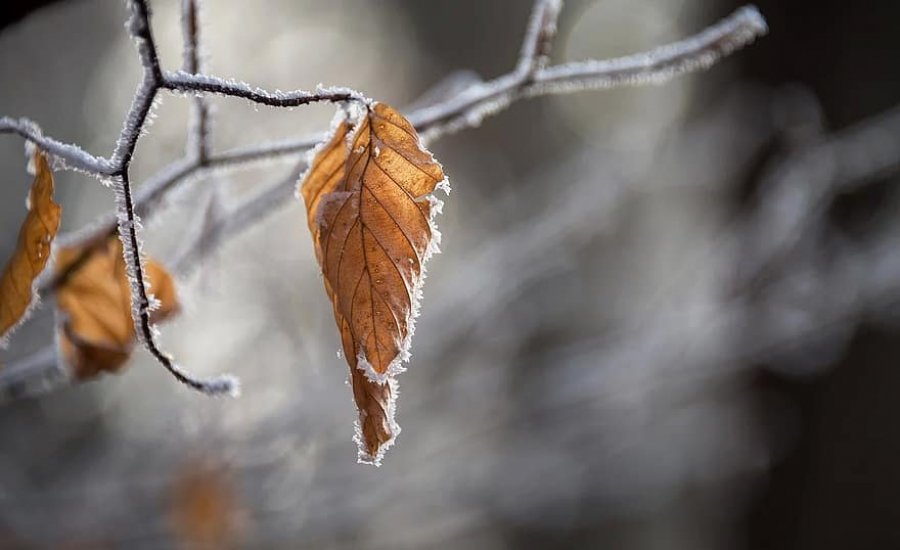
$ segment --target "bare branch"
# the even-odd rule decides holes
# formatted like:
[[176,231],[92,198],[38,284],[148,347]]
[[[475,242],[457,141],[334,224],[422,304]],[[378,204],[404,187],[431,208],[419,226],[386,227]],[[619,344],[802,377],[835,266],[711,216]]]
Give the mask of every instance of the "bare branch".
[[230,149],[221,153],[213,154],[209,160],[209,164],[219,167],[227,168],[231,167],[238,168],[248,165],[273,160],[295,157],[304,153],[321,141],[322,135],[316,135],[293,139],[286,139]]
[[[136,330],[151,354],[181,381],[204,392],[215,393],[234,390],[230,377],[207,382],[195,380],[181,370],[158,348],[149,318],[151,298],[147,290],[140,246],[140,215],[150,215],[169,192],[188,177],[213,169],[234,168],[261,160],[293,155],[306,151],[320,141],[321,135],[214,153],[208,151],[208,109],[200,96],[210,93],[241,98],[273,107],[293,107],[318,102],[370,102],[363,94],[347,88],[318,88],[314,91],[270,92],[233,80],[202,74],[200,65],[196,0],[183,0],[184,71],[162,72],[152,32],[147,0],[130,0],[131,15],[127,27],[135,40],[145,72],[110,160],[93,156],[76,147],[42,136],[36,125],[24,120],[0,119],[0,133],[15,133],[40,146],[65,167],[111,179],[117,192],[117,215],[59,240],[70,245],[95,242],[118,231],[124,247],[126,263],[133,286],[132,296]],[[415,110],[408,117],[426,139],[464,128],[477,126],[484,117],[501,112],[517,99],[589,89],[663,82],[675,76],[705,68],[766,32],[765,21],[755,8],[746,7],[694,37],[649,52],[607,61],[589,61],[546,67],[561,6],[561,0],[537,0],[516,69],[489,82],[477,82],[438,103]],[[169,165],[143,187],[137,197],[133,199],[129,175],[130,163],[159,89],[196,96],[191,150],[187,157]],[[237,207],[225,221],[212,227],[212,236],[197,252],[201,258],[228,236],[267,216],[288,195],[297,177],[292,172],[292,179],[281,182]],[[58,280],[45,285],[41,290],[50,291]]]
[[7,118],[0,119],[0,130],[13,131],[40,146],[63,162],[64,166],[68,166],[101,176],[118,176],[127,169],[154,98],[162,80],[162,74],[154,41],[150,27],[150,15],[146,0],[131,0],[129,4],[130,14],[126,27],[136,43],[144,72],[144,77],[137,90],[112,156],[110,160],[93,157],[75,146],[64,144],[50,138],[42,138],[36,123],[17,123]]
[[130,0],[129,5],[131,13],[126,25],[129,33],[136,42],[142,65],[146,73],[149,73],[150,80],[157,82],[162,81],[162,73],[154,40],[151,29],[150,12],[147,0]]
[[468,127],[478,126],[485,117],[499,113],[519,98],[575,92],[590,89],[607,89],[616,87],[663,83],[676,76],[708,68],[721,58],[752,42],[767,32],[765,20],[755,7],[748,6],[740,9],[725,19],[694,36],[647,52],[609,60],[576,62],[536,70],[532,73],[515,71],[479,86],[473,87],[465,93],[445,103],[411,114],[409,118],[430,139]]
[[118,229],[131,288],[132,310],[136,333],[146,348],[177,380],[194,389],[213,395],[228,393],[234,395],[239,392],[236,378],[227,375],[208,380],[200,380],[183,371],[156,343],[156,334],[150,318],[153,301],[149,293],[139,237],[140,222],[133,203],[129,172],[131,159],[160,84],[161,74],[149,21],[149,11],[145,0],[131,0],[132,13],[128,27],[136,41],[144,69],[144,79],[135,97],[113,156],[113,162],[122,166],[113,181],[116,193]]
[[[427,132],[432,139],[442,133],[479,125],[483,117],[501,112],[517,98],[576,91],[588,87],[608,87],[645,82],[658,82],[684,72],[707,67],[720,57],[748,43],[766,32],[765,22],[755,8],[746,7],[696,36],[650,52],[607,61],[586,61],[542,69],[535,74],[531,82],[518,69],[487,83],[476,84],[437,104],[413,111],[408,116],[420,132]],[[309,92],[274,93],[251,89],[247,85],[227,80],[182,72],[168,75],[170,88],[184,92],[217,93],[242,97],[269,105],[292,106],[317,101],[361,100],[362,96],[350,90],[338,89],[323,90],[325,97]],[[204,166],[213,167],[239,167],[245,164],[302,153],[321,141],[320,135],[239,148],[210,156]],[[520,66],[536,54],[547,50],[552,35],[550,21],[555,25],[557,2],[540,0],[537,4],[529,26]],[[163,169],[167,177],[154,177],[154,199],[196,171],[180,162]],[[91,160],[86,163],[90,172],[108,174],[117,171],[104,160],[85,154]],[[59,154],[58,147],[49,147],[49,153],[66,158],[79,158],[80,154]],[[77,233],[83,238],[96,238],[97,229]],[[71,147],[48,138],[43,139],[63,147]],[[137,196],[138,209],[142,208],[142,196]],[[67,241],[76,235],[66,235]],[[99,170],[90,164],[102,166]]]
[[[554,1],[538,1],[529,27],[530,31],[523,47],[523,55],[516,69],[489,82],[477,83],[438,103],[412,111],[406,115],[419,132],[431,139],[465,128],[478,126],[485,117],[497,114],[519,99],[599,88],[609,88],[653,83],[659,84],[679,75],[708,68],[721,58],[750,43],[767,32],[765,21],[755,7],[744,7],[698,35],[651,51],[606,61],[585,61],[538,69],[530,76],[523,68],[526,60],[549,49],[549,44],[541,41],[554,38],[549,26],[555,27]],[[304,152],[322,140],[321,134],[241,148],[213,156],[211,163],[235,166]],[[540,21],[547,27],[536,27],[535,21]],[[536,34],[534,28],[544,29]]]
[[[183,71],[190,74],[197,74],[202,72],[200,49],[199,0],[182,0],[182,25],[184,46],[183,51]],[[210,153],[209,135],[210,131],[210,113],[209,106],[203,96],[196,96],[193,101],[193,107],[189,132],[188,155],[194,155],[201,165],[205,163]]]
[[50,155],[58,162],[62,164],[64,168],[95,175],[109,175],[115,171],[107,159],[93,156],[76,145],[61,142],[53,138],[43,136],[37,124],[25,118],[15,119],[3,116],[0,120],[0,133],[14,133],[38,146],[41,150]]
[[193,74],[201,73],[200,64],[199,39],[199,12],[198,0],[182,0],[182,13],[181,18],[183,38],[183,69],[186,73]]
[[604,89],[614,87],[664,83],[676,76],[709,68],[720,59],[750,44],[757,38],[766,34],[768,30],[765,20],[754,6],[745,6],[719,22],[694,36],[647,52],[609,60],[576,62],[559,65],[541,70],[534,78],[535,82],[525,93],[530,96],[579,91],[586,89]]
[[358,92],[343,87],[319,88],[314,92],[300,90],[287,92],[271,92],[258,88],[253,88],[248,84],[231,79],[225,79],[211,75],[189,74],[182,71],[166,73],[161,87],[172,91],[188,93],[209,93],[246,99],[253,102],[273,107],[295,107],[318,102],[330,102],[335,103],[351,101],[367,102],[367,98]]
[[161,364],[179,381],[192,388],[211,395],[228,394],[236,395],[239,390],[236,378],[227,375],[207,380],[198,379],[187,373],[174,363],[171,356],[161,350],[156,342],[156,335],[150,316],[152,306],[151,296],[147,289],[148,283],[137,232],[140,222],[134,210],[127,170],[116,182],[116,193],[119,210],[125,214],[124,218],[120,219],[118,227],[124,250],[125,261],[130,282],[134,322],[137,335],[150,353]]
[[523,44],[517,71],[529,77],[533,76],[534,72],[544,67],[547,63],[557,31],[557,21],[562,8],[562,0],[536,0]]
[[[721,58],[750,43],[767,32],[765,21],[755,7],[744,7],[722,21],[693,37],[648,52],[606,61],[583,61],[539,69],[531,77],[521,71],[525,58],[548,50],[553,35],[548,22],[553,20],[555,1],[538,2],[530,27],[534,26],[539,14],[542,22],[547,24],[534,40],[526,40],[519,68],[487,83],[475,85],[440,103],[410,112],[408,117],[420,132],[433,139],[442,134],[476,126],[487,116],[499,113],[518,99],[593,89],[664,82],[678,75],[707,68]],[[327,88],[318,93],[299,91],[283,93],[252,89],[245,84],[214,77],[177,72],[167,73],[163,87],[184,93],[214,93],[239,97],[271,106],[290,107],[321,101],[341,102],[366,99],[362,95],[347,89]],[[232,166],[301,153],[322,140],[320,135],[247,147],[212,156],[206,164]],[[108,174],[110,170],[105,171],[93,169],[92,173]]]

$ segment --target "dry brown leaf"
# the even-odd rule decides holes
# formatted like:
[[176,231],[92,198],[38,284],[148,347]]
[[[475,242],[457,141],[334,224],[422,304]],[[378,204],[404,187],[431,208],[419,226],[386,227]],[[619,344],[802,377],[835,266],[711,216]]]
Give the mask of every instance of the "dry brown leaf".
[[170,512],[172,524],[178,539],[185,548],[202,548],[219,549],[237,547],[237,539],[242,529],[243,519],[231,477],[225,467],[211,460],[196,459],[188,463],[178,474],[172,488]]
[[[113,372],[120,370],[132,353],[135,340],[135,331],[131,313],[131,289],[127,277],[121,242],[112,237],[91,253],[80,267],[65,277],[57,289],[56,299],[61,318],[58,341],[61,355],[77,380],[83,380],[95,377],[104,371]],[[153,260],[146,260],[145,272],[152,285],[152,292],[160,305],[152,314],[153,321],[158,323],[176,312],[179,306],[174,280],[162,266]],[[59,249],[55,266],[56,273],[64,273],[70,265],[82,256],[83,247]]]
[[41,273],[49,260],[51,249],[51,244],[57,233],[61,218],[61,207],[53,201],[54,183],[52,172],[44,154],[35,148],[33,159],[35,175],[27,202],[28,212],[19,232],[17,247],[0,277],[0,345],[4,342],[9,333],[24,319],[34,300],[35,294],[33,290],[34,281]]
[[407,360],[424,277],[424,264],[436,249],[440,238],[433,220],[442,203],[431,195],[437,188],[448,189],[442,168],[422,145],[414,128],[399,112],[379,102],[366,108],[352,125],[342,113],[332,137],[317,149],[299,189],[307,206],[308,222],[324,277],[326,292],[332,301],[346,359],[350,365],[353,390],[360,416],[357,432],[361,461],[377,464],[400,430],[393,418],[396,389],[394,376],[403,370],[402,363]]

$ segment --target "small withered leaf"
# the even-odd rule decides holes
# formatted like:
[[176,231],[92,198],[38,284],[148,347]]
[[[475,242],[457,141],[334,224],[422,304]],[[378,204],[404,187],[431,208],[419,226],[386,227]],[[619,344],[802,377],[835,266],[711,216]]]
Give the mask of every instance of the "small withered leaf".
[[172,486],[170,507],[172,527],[179,542],[186,547],[196,548],[225,549],[239,546],[237,542],[243,526],[243,511],[239,505],[238,495],[230,471],[223,465],[211,459],[198,458],[190,461],[181,468]]
[[357,431],[360,461],[377,464],[400,430],[393,418],[396,393],[395,375],[403,370],[402,363],[407,360],[421,293],[425,263],[436,249],[440,237],[433,220],[442,203],[432,195],[438,188],[446,190],[446,180],[441,166],[423,146],[414,128],[400,113],[383,103],[366,106],[356,121],[341,112],[331,138],[317,148],[299,188],[307,208],[307,219],[322,272],[327,294],[332,301],[346,359],[351,369],[351,379],[359,416]]
[[17,325],[23,320],[35,301],[34,282],[44,269],[51,255],[51,244],[59,230],[62,208],[53,201],[54,179],[45,155],[35,148],[33,159],[35,175],[27,201],[28,213],[20,229],[16,248],[12,256],[5,266],[0,281],[0,346],[4,343],[6,338]]
[[[60,321],[58,342],[61,356],[77,380],[94,378],[102,372],[117,372],[125,365],[133,350],[136,335],[131,313],[130,287],[123,256],[121,242],[116,238],[111,238],[93,249],[78,269],[68,274],[57,289],[56,298]],[[159,263],[148,259],[145,263],[145,272],[151,284],[151,292],[159,302],[159,307],[151,315],[153,322],[160,322],[179,310],[175,281]],[[79,261],[84,251],[83,247],[60,248],[54,267],[57,273],[64,273],[73,262]]]

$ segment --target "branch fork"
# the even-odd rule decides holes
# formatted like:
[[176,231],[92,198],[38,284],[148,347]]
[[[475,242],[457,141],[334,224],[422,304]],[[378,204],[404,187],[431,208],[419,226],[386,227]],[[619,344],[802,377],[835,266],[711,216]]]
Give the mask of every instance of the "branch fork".
[[[215,153],[210,147],[211,115],[205,96],[211,94],[234,97],[277,108],[302,106],[317,102],[370,104],[370,99],[350,88],[318,88],[313,91],[269,92],[238,81],[205,74],[200,59],[199,0],[182,0],[183,63],[180,71],[162,71],[153,35],[148,0],[129,0],[130,15],[126,27],[135,42],[144,73],[111,157],[94,156],[76,145],[65,143],[42,134],[37,124],[27,119],[0,118],[0,133],[14,133],[34,144],[56,161],[56,167],[86,173],[111,184],[117,196],[117,212],[75,233],[59,237],[60,242],[70,246],[100,242],[117,233],[122,243],[132,289],[133,317],[136,331],[146,350],[178,380],[192,388],[211,395],[237,394],[237,379],[226,375],[206,380],[194,377],[183,370],[157,345],[156,332],[149,315],[153,298],[148,289],[142,257],[140,215],[150,216],[172,190],[190,178],[213,170],[234,169],[267,159],[298,159],[289,177],[235,207],[210,226],[214,238],[201,235],[202,246],[188,247],[200,258],[225,239],[264,218],[288,198],[306,164],[302,156],[323,138],[314,136]],[[510,72],[487,82],[475,84],[434,104],[413,111],[407,116],[426,141],[466,128],[478,126],[483,118],[500,112],[519,99],[593,89],[664,82],[676,76],[706,68],[767,32],[765,21],[754,6],[745,7],[693,37],[651,51],[617,59],[580,61],[552,66],[549,61],[562,8],[562,0],[536,0],[516,67]],[[130,164],[160,90],[194,96],[186,156],[159,171],[136,194],[131,191]],[[12,387],[3,380],[14,379],[17,388],[21,388],[22,372],[14,365],[0,373],[0,391]],[[54,355],[41,350],[41,361],[28,357],[22,364],[46,377],[46,359]],[[63,274],[41,286],[42,293],[50,293],[67,274]],[[178,268],[187,270],[198,261],[189,254],[179,259]]]

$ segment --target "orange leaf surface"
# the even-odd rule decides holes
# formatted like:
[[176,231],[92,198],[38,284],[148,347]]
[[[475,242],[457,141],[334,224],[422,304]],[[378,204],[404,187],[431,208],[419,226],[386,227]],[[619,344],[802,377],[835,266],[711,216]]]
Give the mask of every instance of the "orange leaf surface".
[[[117,238],[111,238],[94,250],[79,268],[66,276],[57,289],[56,298],[61,317],[58,340],[61,356],[69,366],[75,378],[81,380],[92,378],[104,371],[113,372],[119,371],[131,355],[135,339],[135,330],[131,314],[130,286],[127,278],[121,243]],[[165,269],[153,260],[146,260],[145,271],[152,284],[152,291],[160,306],[153,313],[153,320],[158,323],[178,311],[179,305],[174,281]],[[64,273],[70,265],[82,256],[83,247],[59,249],[55,266],[56,273]]]
[[35,177],[27,200],[28,212],[19,232],[17,246],[12,256],[4,268],[0,281],[0,343],[24,318],[34,301],[35,293],[33,289],[34,282],[43,270],[49,260],[51,249],[51,244],[57,233],[61,218],[61,207],[53,201],[54,183],[53,176],[44,154],[35,148],[33,159]]
[[367,106],[357,121],[339,120],[332,137],[317,149],[299,190],[307,205],[308,223],[342,340],[345,356],[350,366],[353,390],[359,413],[357,433],[361,461],[377,464],[400,430],[393,418],[396,387],[394,376],[403,370],[402,363],[407,359],[421,292],[425,263],[436,249],[440,237],[433,220],[442,203],[431,195],[437,188],[447,189],[443,170],[421,143],[413,126],[399,113],[383,103]]

